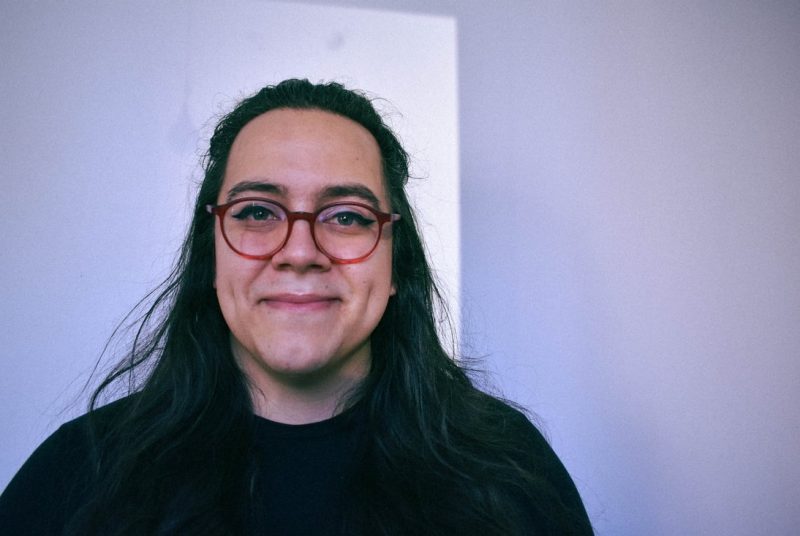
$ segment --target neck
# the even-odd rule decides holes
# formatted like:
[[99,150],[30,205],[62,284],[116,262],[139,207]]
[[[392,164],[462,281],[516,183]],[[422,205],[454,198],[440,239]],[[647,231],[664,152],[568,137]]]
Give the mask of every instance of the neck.
[[259,416],[277,422],[288,424],[306,424],[326,420],[340,413],[349,407],[347,397],[358,384],[358,382],[347,384],[320,386],[310,389],[289,387],[284,384],[274,384],[266,391],[261,387],[251,385],[250,390],[254,411]]
[[370,361],[368,345],[363,356],[348,360],[331,370],[319,370],[308,373],[281,374],[267,368],[260,361],[248,356],[236,355],[239,365],[247,377],[254,411],[259,416],[277,422],[288,424],[307,424],[328,419],[347,409],[350,405],[348,398],[361,383],[369,371]]

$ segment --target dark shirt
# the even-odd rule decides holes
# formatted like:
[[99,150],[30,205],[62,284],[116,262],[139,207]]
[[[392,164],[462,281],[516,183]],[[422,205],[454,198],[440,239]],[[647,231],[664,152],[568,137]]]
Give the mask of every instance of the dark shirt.
[[[347,512],[353,512],[353,499],[346,486],[358,462],[358,446],[364,435],[365,422],[357,407],[322,422],[301,425],[287,425],[255,417],[254,440],[257,467],[252,489],[253,499],[245,525],[247,534],[270,534],[278,536],[316,535],[329,536],[353,533],[347,528]],[[63,425],[34,452],[0,496],[0,535],[61,535],[66,522],[85,500],[91,485],[91,448],[86,415]],[[542,477],[549,481],[562,500],[582,518],[585,529],[579,534],[591,534],[591,529],[578,493],[566,470],[535,427],[519,412],[508,408],[515,423],[513,430],[530,448],[530,459]]]
[[345,521],[343,517],[348,501],[347,483],[355,465],[358,440],[362,435],[364,427],[363,419],[351,410],[326,421],[301,425],[288,425],[260,418],[256,419],[255,436],[256,452],[265,454],[257,457],[259,463],[255,491],[255,502],[260,507],[252,510],[247,533],[260,534],[266,526],[270,533],[280,536],[301,535],[341,535]]

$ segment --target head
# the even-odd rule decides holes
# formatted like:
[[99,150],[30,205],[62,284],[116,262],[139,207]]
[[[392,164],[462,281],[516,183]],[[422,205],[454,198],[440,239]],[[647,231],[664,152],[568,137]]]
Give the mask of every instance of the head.
[[[391,353],[388,348],[399,338],[413,336],[398,329],[395,320],[404,318],[409,309],[415,309],[418,315],[432,318],[431,292],[433,287],[426,259],[405,189],[408,178],[408,157],[397,138],[366,97],[336,84],[315,85],[305,80],[287,80],[275,86],[268,86],[241,102],[219,122],[212,137],[205,164],[205,176],[198,195],[185,257],[182,285],[188,293],[181,292],[190,311],[206,311],[219,320],[221,313],[215,290],[217,282],[217,263],[223,252],[215,250],[225,246],[215,228],[215,219],[206,210],[206,206],[223,202],[231,185],[226,182],[226,174],[236,157],[235,142],[243,131],[246,135],[259,129],[259,125],[285,120],[300,111],[305,111],[304,117],[327,117],[335,122],[353,122],[366,138],[365,143],[373,145],[383,184],[375,188],[382,202],[381,210],[401,215],[399,221],[389,226],[390,264],[391,287],[387,306],[371,336],[372,352],[379,359],[371,364],[373,372],[384,368]],[[292,206],[289,210],[313,210],[308,207]],[[369,258],[364,263],[374,263],[375,259]],[[174,313],[181,307],[179,302]]]

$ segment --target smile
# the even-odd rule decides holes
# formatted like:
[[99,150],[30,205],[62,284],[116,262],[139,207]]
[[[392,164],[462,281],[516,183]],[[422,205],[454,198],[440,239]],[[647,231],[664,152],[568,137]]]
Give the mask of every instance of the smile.
[[261,301],[269,308],[295,312],[308,312],[324,310],[329,308],[339,302],[339,298],[312,294],[279,294],[266,297]]

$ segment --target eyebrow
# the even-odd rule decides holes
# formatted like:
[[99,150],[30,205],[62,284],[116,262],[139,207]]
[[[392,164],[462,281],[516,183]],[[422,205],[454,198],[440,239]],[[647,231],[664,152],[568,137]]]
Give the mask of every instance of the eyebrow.
[[380,205],[377,196],[367,187],[361,184],[355,183],[344,184],[331,186],[324,189],[320,197],[323,200],[333,199],[345,197],[356,197],[361,199],[371,205],[375,210],[380,210]]
[[[380,210],[380,203],[376,195],[367,187],[358,183],[345,183],[326,187],[321,193],[319,197],[322,201],[333,200],[345,197],[357,197],[371,205],[375,210]],[[252,181],[248,180],[237,183],[227,192],[226,199],[229,202],[242,193],[247,192],[259,192],[268,193],[284,197],[288,197],[288,191],[286,187],[278,184],[262,181]]]
[[273,183],[260,181],[243,181],[234,185],[228,192],[226,196],[227,202],[231,201],[238,195],[244,192],[252,191],[275,194],[277,195],[286,196],[287,192],[285,187]]

